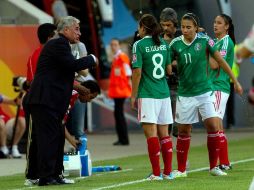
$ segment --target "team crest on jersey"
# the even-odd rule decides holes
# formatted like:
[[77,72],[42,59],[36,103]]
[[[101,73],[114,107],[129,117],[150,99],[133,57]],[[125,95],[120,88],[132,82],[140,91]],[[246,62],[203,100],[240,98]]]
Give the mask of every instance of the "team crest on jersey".
[[220,50],[220,53],[223,58],[227,53],[227,51],[225,50]]
[[195,51],[200,51],[202,47],[201,43],[196,43],[194,47]]
[[215,43],[212,39],[209,39],[209,42],[208,42],[211,47],[212,47],[216,44]]
[[133,54],[132,58],[132,62],[136,62],[137,61],[137,57],[136,54]]

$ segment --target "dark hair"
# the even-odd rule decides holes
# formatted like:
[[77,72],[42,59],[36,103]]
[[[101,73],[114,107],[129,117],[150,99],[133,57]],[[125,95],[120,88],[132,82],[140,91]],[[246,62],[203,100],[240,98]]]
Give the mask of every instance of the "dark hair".
[[233,25],[231,17],[225,14],[219,14],[221,15],[217,15],[223,18],[225,22],[225,23],[229,25],[228,32],[228,34],[232,40],[235,45],[236,43],[234,32],[234,25]]
[[193,13],[187,13],[183,15],[182,20],[192,20],[194,24],[197,28],[200,26],[199,18]]
[[161,28],[156,19],[153,15],[148,14],[144,14],[141,18],[139,22],[139,25],[140,27],[143,26],[145,30],[146,34],[151,35],[153,40],[156,45],[160,45],[161,41],[160,40]]
[[58,28],[53,24],[49,23],[45,23],[43,24],[42,24],[38,27],[37,34],[39,41],[41,44],[45,44],[47,42],[48,38],[53,37],[55,33],[54,31]]
[[176,28],[178,23],[177,17],[177,14],[175,10],[171,8],[164,8],[161,13],[160,16],[160,21],[164,22],[171,21],[174,25]]
[[80,84],[88,89],[90,89],[90,92],[93,93],[97,92],[99,95],[101,92],[100,88],[97,82],[93,80],[88,80],[83,82]]

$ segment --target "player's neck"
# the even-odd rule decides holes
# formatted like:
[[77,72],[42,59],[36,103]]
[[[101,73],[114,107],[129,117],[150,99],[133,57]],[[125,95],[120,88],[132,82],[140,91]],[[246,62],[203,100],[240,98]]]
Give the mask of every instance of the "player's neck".
[[220,33],[222,34],[217,34],[216,37],[219,41],[220,40],[228,34],[224,33]]
[[183,39],[186,44],[190,44],[195,40],[196,36],[196,35],[193,37],[186,38],[184,37]]
[[164,40],[169,43],[171,42],[174,36],[172,35],[167,35],[166,32],[163,36]]

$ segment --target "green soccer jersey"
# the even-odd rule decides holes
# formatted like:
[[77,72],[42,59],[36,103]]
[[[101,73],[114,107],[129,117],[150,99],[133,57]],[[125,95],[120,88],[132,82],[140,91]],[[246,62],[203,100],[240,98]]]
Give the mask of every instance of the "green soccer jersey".
[[141,68],[142,70],[141,78],[138,89],[138,93],[137,98],[150,98],[161,99],[166,98],[170,96],[169,87],[168,87],[165,75],[166,75],[166,66],[171,63],[170,55],[169,52],[169,48],[167,42],[161,39],[161,44],[158,46],[154,43],[151,36],[147,36],[142,39],[134,43],[133,48],[133,52],[132,68]]
[[[229,94],[230,92],[230,78],[229,76],[223,69],[219,68],[214,70],[212,69],[210,69],[210,75],[213,82],[213,86],[214,90],[216,90],[224,92]],[[228,34],[221,39],[217,41],[216,40],[216,44],[222,57],[223,57],[230,67],[231,69],[233,64],[234,58],[234,44]]]
[[179,79],[178,94],[180,96],[188,97],[200,95],[209,91],[212,91],[212,82],[209,77],[207,69],[208,67],[208,53],[213,55],[217,48],[213,40],[207,36],[203,34],[197,34],[194,40],[189,44],[186,43],[183,36],[180,36],[174,39],[169,45],[170,49],[171,57],[176,56],[177,58],[177,67]]

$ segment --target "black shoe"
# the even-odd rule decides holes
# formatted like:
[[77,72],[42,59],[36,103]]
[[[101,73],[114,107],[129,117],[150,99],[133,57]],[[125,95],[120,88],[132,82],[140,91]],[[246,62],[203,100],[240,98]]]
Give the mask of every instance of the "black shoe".
[[61,175],[60,176],[55,178],[55,181],[56,179],[57,183],[62,184],[73,184],[76,182],[74,180],[65,178]]
[[226,128],[228,130],[234,128],[234,125],[232,124],[228,124]]
[[232,170],[232,165],[230,164],[228,165],[219,165],[219,168],[222,170]]
[[53,185],[57,185],[61,184],[59,183],[53,178],[40,178],[39,181],[38,186],[42,186]]
[[123,143],[119,141],[116,142],[112,144],[115,146],[122,145],[129,145],[129,143]]
[[0,153],[0,159],[1,159],[4,158],[2,159],[8,158],[7,154],[6,156],[1,150]]

